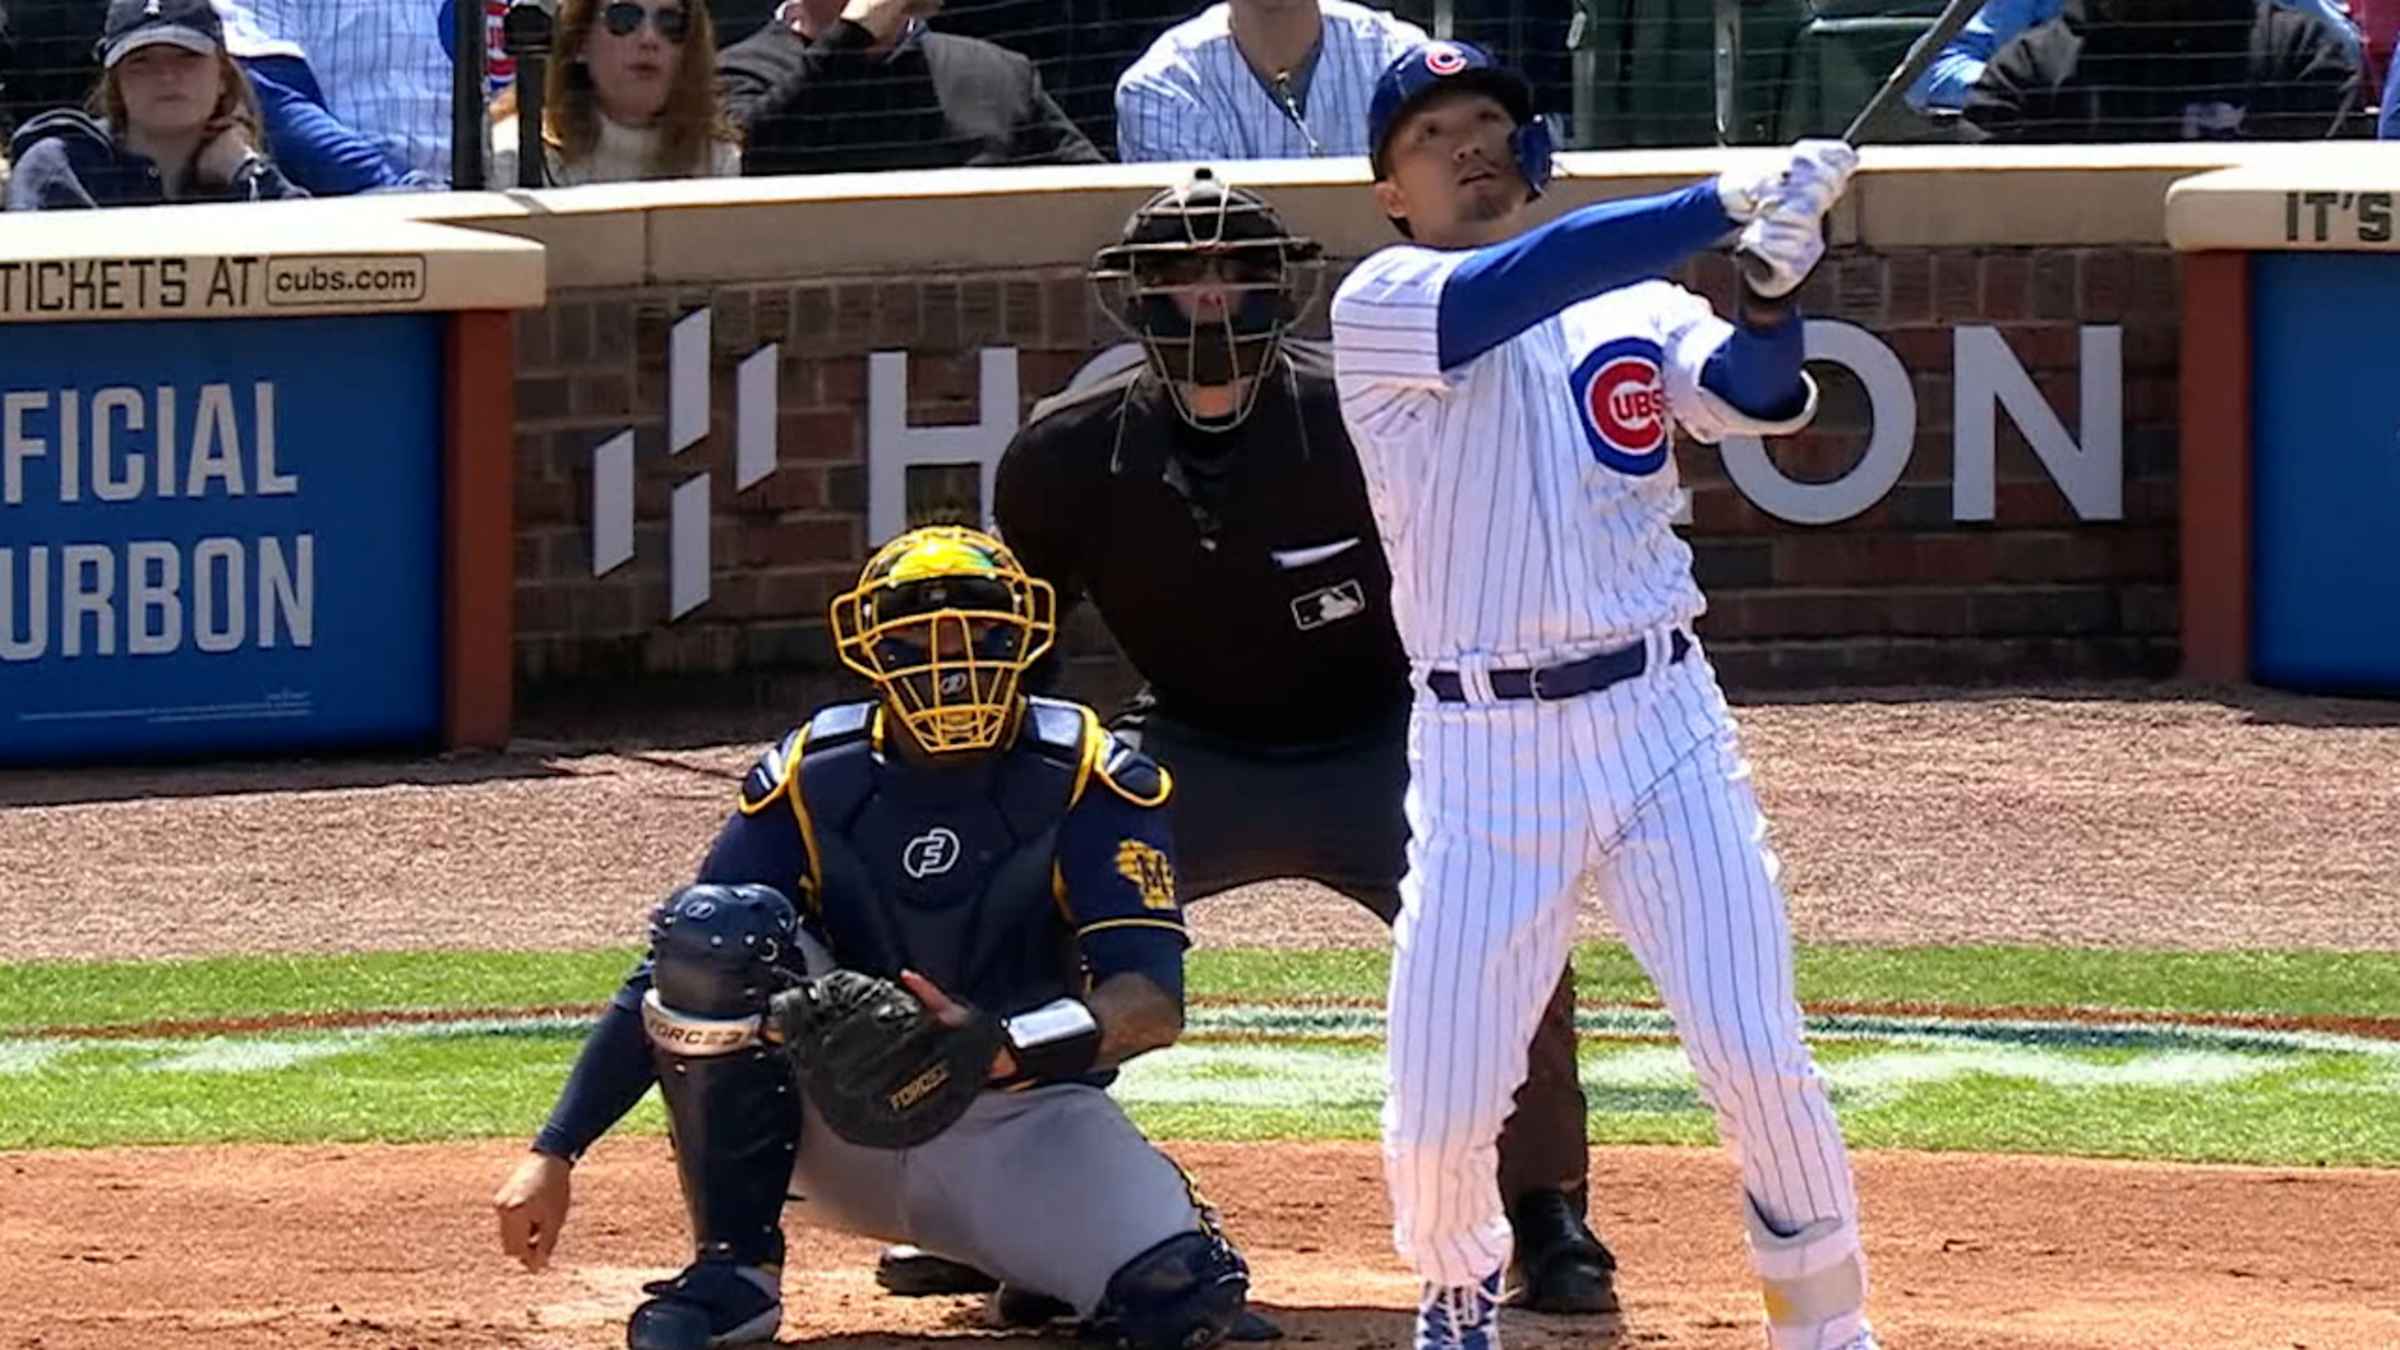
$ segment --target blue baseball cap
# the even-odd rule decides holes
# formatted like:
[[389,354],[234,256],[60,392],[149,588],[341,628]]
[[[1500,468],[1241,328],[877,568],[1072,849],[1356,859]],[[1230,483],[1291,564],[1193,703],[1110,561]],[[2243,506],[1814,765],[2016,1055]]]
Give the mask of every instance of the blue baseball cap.
[[1520,170],[1534,196],[1545,190],[1552,173],[1553,142],[1547,125],[1536,116],[1532,88],[1520,75],[1498,62],[1490,53],[1470,42],[1435,40],[1413,46],[1394,59],[1378,78],[1369,104],[1368,125],[1371,167],[1378,181],[1387,177],[1386,143],[1401,121],[1443,88],[1462,87],[1489,95],[1505,107],[1518,124],[1510,143]]

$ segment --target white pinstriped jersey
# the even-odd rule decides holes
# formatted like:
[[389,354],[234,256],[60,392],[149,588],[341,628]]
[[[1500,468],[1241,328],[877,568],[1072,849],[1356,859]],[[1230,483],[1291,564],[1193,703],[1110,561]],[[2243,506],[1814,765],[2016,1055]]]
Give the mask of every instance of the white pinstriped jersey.
[[402,166],[448,180],[451,172],[452,62],[449,52],[450,4],[444,0],[216,0],[220,13],[232,17],[247,9],[228,33],[229,51],[250,56],[232,41],[237,32],[267,52],[302,55],[316,76],[333,116],[390,153]]
[[1392,59],[1428,37],[1417,25],[1349,0],[1321,0],[1322,39],[1303,94],[1289,107],[1263,84],[1232,39],[1229,5],[1219,3],[1164,33],[1119,79],[1116,92],[1118,154],[1122,162],[1362,156],[1367,153],[1367,111],[1375,82]]
[[1337,386],[1394,572],[1393,607],[1404,645],[1418,669],[1476,657],[1501,667],[1541,664],[1621,644],[1702,613],[1706,603],[1691,574],[1691,552],[1672,527],[1684,499],[1672,453],[1672,422],[1706,443],[1739,433],[1774,434],[1804,426],[1815,410],[1813,382],[1802,414],[1775,424],[1747,417],[1698,383],[1707,359],[1733,330],[1704,299],[1666,281],[1643,281],[1574,304],[1451,371],[1441,368],[1437,320],[1443,288],[1468,253],[1395,245],[1362,262],[1339,286],[1332,306]]

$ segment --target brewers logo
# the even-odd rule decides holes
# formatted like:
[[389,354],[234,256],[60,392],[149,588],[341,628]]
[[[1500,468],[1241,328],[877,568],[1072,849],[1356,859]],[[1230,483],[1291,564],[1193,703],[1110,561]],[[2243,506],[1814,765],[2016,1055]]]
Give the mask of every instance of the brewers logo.
[[1633,336],[1609,342],[1594,349],[1578,366],[1570,379],[1579,407],[1579,419],[1595,459],[1620,473],[1639,476],[1655,473],[1665,465],[1669,447],[1668,409],[1662,374],[1663,352],[1657,341]]
[[1120,843],[1116,856],[1116,870],[1137,888],[1146,909],[1171,911],[1177,904],[1172,866],[1160,850],[1140,840],[1128,839]]

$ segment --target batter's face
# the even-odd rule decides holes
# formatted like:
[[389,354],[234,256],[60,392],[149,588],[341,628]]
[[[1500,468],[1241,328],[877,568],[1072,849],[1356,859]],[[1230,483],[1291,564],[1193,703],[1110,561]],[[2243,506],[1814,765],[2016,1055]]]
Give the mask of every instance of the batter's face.
[[1493,242],[1515,233],[1516,217],[1531,200],[1531,192],[1517,167],[1510,141],[1517,123],[1506,107],[1492,96],[1468,88],[1437,93],[1403,119],[1391,134],[1385,158],[1386,177],[1373,186],[1385,215],[1407,220],[1418,242],[1437,247],[1473,246]]

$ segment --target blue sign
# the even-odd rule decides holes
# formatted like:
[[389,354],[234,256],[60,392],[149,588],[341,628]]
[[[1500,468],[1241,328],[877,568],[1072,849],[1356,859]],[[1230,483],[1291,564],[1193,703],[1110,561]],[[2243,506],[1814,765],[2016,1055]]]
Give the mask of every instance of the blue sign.
[[2273,253],[2252,257],[2253,674],[2261,683],[2295,689],[2386,697],[2400,695],[2400,485],[2400,426],[2395,423],[2393,390],[2400,385],[2400,363],[2390,340],[2395,315],[2400,313],[2400,260],[2368,253]]
[[442,710],[441,591],[442,371],[439,315],[0,326],[0,762],[57,763],[135,756],[262,752],[432,741]]

